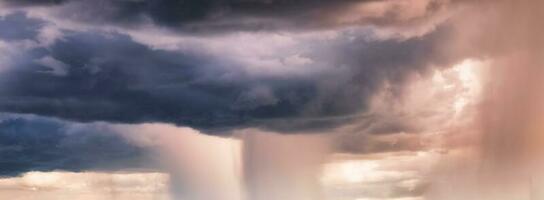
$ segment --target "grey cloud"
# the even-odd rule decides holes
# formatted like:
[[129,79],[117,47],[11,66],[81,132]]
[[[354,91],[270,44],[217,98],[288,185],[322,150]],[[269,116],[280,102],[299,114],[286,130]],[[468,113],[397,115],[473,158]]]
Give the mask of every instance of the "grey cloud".
[[[24,6],[49,6],[55,15],[64,19],[71,19],[82,23],[111,24],[133,27],[151,22],[160,26],[169,27],[182,32],[203,34],[230,31],[282,30],[289,29],[299,30],[324,28],[365,24],[371,24],[381,26],[405,24],[414,24],[432,17],[448,5],[447,1],[439,0],[410,2],[413,4],[420,4],[425,8],[421,10],[404,12],[415,7],[393,1],[377,0],[341,0],[333,1],[311,0],[177,0],[74,0],[61,0],[39,1],[26,0],[22,2],[14,1],[8,1],[8,5],[17,7]],[[387,6],[373,6],[379,11],[361,10],[356,10],[361,4],[376,3],[391,4]],[[419,14],[410,15],[418,12],[424,12]]]
[[157,167],[149,163],[151,158],[146,149],[134,146],[112,131],[96,125],[86,125],[39,117],[12,115],[4,115],[0,121],[0,176],[12,176],[29,171],[40,171],[63,170],[77,171],[92,170],[123,170],[129,168],[148,168]]
[[[211,62],[208,58],[189,53],[154,50],[133,41],[127,36],[116,34],[84,33],[69,34],[49,48],[39,48],[29,52],[18,64],[2,74],[2,85],[7,87],[2,90],[1,109],[5,111],[49,115],[84,121],[104,120],[122,122],[137,122],[158,121],[169,122],[201,128],[209,128],[244,124],[251,118],[283,117],[296,114],[299,104],[308,100],[312,92],[312,84],[293,79],[283,83],[273,80],[251,80],[239,72],[240,80],[223,81],[215,78],[227,73],[237,73],[220,67],[218,62]],[[265,97],[256,97],[255,101],[268,101],[263,106],[246,108],[234,106],[247,89],[249,92],[256,81],[274,89],[274,95],[281,100],[269,102]],[[41,63],[28,61],[45,58],[50,57],[70,66],[64,76],[54,76],[48,73],[38,73],[50,68]],[[290,100],[284,96],[296,94],[298,99]]]
[[2,0],[9,5],[13,5],[17,6],[26,5],[26,6],[33,5],[50,5],[59,4],[65,2],[67,2],[67,0]]
[[410,151],[417,151],[423,149],[428,148],[429,144],[427,144],[425,140],[421,135],[417,134],[395,134],[384,136],[366,135],[362,134],[358,135],[354,134],[345,134],[339,136],[335,145],[338,150],[342,152],[351,153],[368,153],[387,152]]
[[0,30],[0,38],[3,40],[9,41],[29,39],[34,39],[38,35],[40,27],[42,27],[44,22],[42,20],[27,18],[24,12],[17,12],[15,13],[0,17],[0,27],[2,27]]
[[[311,77],[283,76],[255,76],[243,70],[239,63],[224,61],[220,56],[194,50],[157,50],[136,42],[130,37],[121,33],[93,31],[63,31],[63,37],[47,47],[37,47],[27,51],[4,72],[0,73],[0,110],[7,112],[26,113],[60,117],[80,121],[105,121],[131,123],[150,122],[164,122],[193,127],[209,133],[219,134],[237,127],[256,127],[290,132],[309,129],[321,130],[337,126],[361,117],[365,110],[368,99],[385,82],[395,85],[403,84],[406,76],[412,73],[425,73],[431,65],[439,65],[450,62],[449,58],[441,56],[435,49],[435,44],[447,34],[447,26],[422,37],[403,40],[368,40],[366,33],[341,33],[337,38],[325,41],[310,41],[304,56],[312,59],[312,64],[325,65],[327,69]],[[62,71],[55,71],[46,63],[35,61],[49,58],[63,64]]]

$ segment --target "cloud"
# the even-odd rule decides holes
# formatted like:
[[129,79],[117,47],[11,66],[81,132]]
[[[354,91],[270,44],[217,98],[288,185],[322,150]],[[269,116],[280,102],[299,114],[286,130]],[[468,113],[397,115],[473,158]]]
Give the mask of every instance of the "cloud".
[[[317,180],[321,163],[325,161],[327,148],[324,136],[306,135],[287,135],[264,133],[257,130],[249,130],[237,133],[236,138],[224,138],[202,134],[194,129],[166,124],[140,124],[136,125],[99,123],[84,124],[28,115],[14,115],[0,115],[0,164],[0,176],[5,177],[23,176],[22,180],[15,178],[0,179],[0,196],[5,194],[1,192],[2,186],[20,194],[28,194],[34,196],[42,194],[52,198],[64,191],[66,195],[77,195],[92,192],[99,196],[108,191],[105,195],[124,197],[130,192],[147,195],[145,190],[153,190],[157,186],[163,187],[164,182],[153,182],[147,187],[140,187],[138,182],[132,184],[132,180],[137,181],[156,181],[145,176],[113,175],[128,171],[135,174],[142,174],[136,172],[157,171],[170,174],[168,194],[176,198],[199,200],[218,199],[238,200],[247,195],[260,199],[267,199],[263,195],[276,191],[282,191],[282,197],[291,199],[318,191],[320,186]],[[292,152],[301,144],[306,144],[307,150]],[[269,168],[266,163],[281,163],[280,167]],[[81,173],[56,172],[60,170]],[[124,186],[131,188],[119,188],[118,184]],[[276,189],[268,188],[270,183]],[[285,156],[289,151],[291,156]]]
[[67,0],[6,0],[3,2],[9,5],[48,5],[59,4],[65,2],[67,2]]
[[[238,127],[257,127],[274,130],[293,131],[308,129],[324,129],[337,126],[353,119],[365,111],[370,97],[386,82],[395,85],[402,84],[411,73],[423,73],[433,66],[447,65],[452,59],[441,55],[434,45],[447,35],[447,26],[423,36],[407,39],[374,39],[371,29],[334,30],[332,35],[323,33],[308,34],[288,33],[284,35],[273,33],[246,33],[209,37],[189,37],[179,41],[175,48],[156,48],[133,39],[130,33],[92,29],[74,30],[54,29],[54,22],[49,22],[46,28],[36,27],[34,32],[40,32],[42,37],[37,44],[19,54],[1,75],[0,109],[7,112],[28,113],[58,117],[80,121],[105,121],[129,123],[150,122],[164,122],[197,128],[210,133],[218,133]],[[245,42],[251,42],[245,45],[237,46]]]
[[[318,191],[312,179],[324,153],[319,149],[299,150],[298,146],[312,142],[304,139],[291,142],[282,138],[301,136],[268,134],[260,135],[259,131],[287,133],[329,132],[337,151],[358,153],[430,151],[449,156],[449,148],[466,148],[471,145],[482,146],[481,153],[492,167],[482,169],[506,176],[488,180],[499,183],[511,181],[512,185],[524,185],[524,170],[542,150],[540,139],[542,111],[540,90],[542,35],[536,19],[543,18],[534,9],[541,7],[537,1],[526,0],[515,3],[487,1],[477,2],[452,0],[310,1],[257,0],[239,1],[104,1],[77,0],[39,1],[2,1],[0,25],[0,111],[58,117],[71,122],[34,117],[4,118],[0,125],[0,173],[6,177],[32,170],[92,170],[109,171],[130,168],[170,170],[181,196],[216,199],[224,195],[237,199],[236,191],[244,189],[235,180],[241,176],[224,170],[237,170],[236,161],[216,159],[215,154],[224,158],[233,153],[231,140],[198,134],[235,134],[241,130],[256,130],[242,138],[243,180],[248,183],[249,196],[256,199],[281,198],[273,195],[301,196]],[[412,167],[400,159],[379,168],[372,164],[355,164],[357,169],[371,169],[369,175],[351,175],[351,181],[371,184],[347,189],[345,194],[358,194],[364,198],[419,199],[427,186],[412,169],[400,170],[391,166]],[[491,81],[483,91],[475,92],[473,78],[466,66],[483,63],[496,66],[490,74]],[[449,185],[436,184],[438,198],[457,198],[475,193],[461,189],[459,196],[442,195]],[[149,152],[163,155],[161,166],[149,165]],[[473,134],[478,131],[486,133],[481,145]],[[112,123],[145,123],[138,125],[112,125]],[[197,149],[201,157],[195,158],[191,149]],[[481,93],[485,96],[482,102],[474,100]],[[505,172],[503,166],[512,167],[511,174]],[[481,122],[481,130],[473,127],[475,122]],[[471,176],[462,182],[473,183]],[[308,188],[296,188],[298,183]]]
[[48,68],[50,68],[45,71],[42,72],[47,73],[49,73],[53,75],[59,76],[63,76],[67,75],[68,71],[68,66],[62,62],[55,59],[51,57],[47,56],[40,59],[36,60],[36,63],[40,64]]
[[0,37],[3,40],[10,41],[28,39],[33,39],[39,34],[39,30],[43,25],[44,22],[42,20],[36,19],[27,18],[23,12],[17,12],[12,14],[11,14],[0,17],[0,27],[4,27],[0,31]]
[[438,174],[433,174],[432,187],[426,198],[433,199],[499,199],[503,200],[518,199],[542,199],[543,177],[541,172],[542,164],[542,118],[544,109],[541,103],[544,97],[541,93],[544,61],[540,55],[544,47],[541,36],[543,31],[540,20],[543,16],[541,12],[534,12],[544,5],[542,1],[523,0],[514,2],[510,1],[475,1],[462,13],[454,19],[454,37],[450,40],[451,54],[473,54],[486,59],[491,67],[484,76],[487,80],[483,85],[481,98],[483,101],[472,108],[477,113],[470,130],[475,142],[463,144],[459,158],[445,157],[442,164],[437,167]]
[[325,194],[328,199],[389,199],[393,200],[402,199],[425,199],[424,195],[430,187],[426,176],[432,168],[437,158],[435,154],[427,152],[394,152],[392,153],[360,154],[336,154],[332,156],[331,161],[325,164],[321,181],[325,189]]
[[169,181],[168,175],[160,173],[143,173],[127,172],[111,173],[83,172],[77,173],[56,171],[58,172],[27,172],[18,177],[6,178],[0,178],[0,198],[11,198],[16,197],[21,200],[27,200],[40,199],[45,200],[66,199],[91,200],[96,199],[127,200],[132,199],[145,200],[158,199],[165,200],[170,199],[167,192]]
[[130,144],[120,136],[100,125],[87,125],[70,123],[41,117],[7,115],[0,123],[0,176],[11,176],[30,171],[68,170],[73,171],[96,170],[122,170],[130,168],[154,168],[153,164],[148,163],[151,159],[145,149]]
[[385,0],[351,0],[329,1],[303,0],[292,1],[278,0],[236,0],[232,1],[222,0],[191,0],[187,1],[165,0],[152,1],[126,0],[106,1],[76,0],[30,1],[7,1],[8,7],[32,6],[45,6],[55,16],[86,23],[98,24],[102,23],[119,25],[129,27],[136,27],[148,24],[154,24],[183,32],[204,34],[233,31],[248,31],[294,29],[294,30],[315,29],[360,25],[395,26],[403,25],[434,24],[433,18],[439,18],[444,15],[450,5],[449,0],[411,0],[404,2]]

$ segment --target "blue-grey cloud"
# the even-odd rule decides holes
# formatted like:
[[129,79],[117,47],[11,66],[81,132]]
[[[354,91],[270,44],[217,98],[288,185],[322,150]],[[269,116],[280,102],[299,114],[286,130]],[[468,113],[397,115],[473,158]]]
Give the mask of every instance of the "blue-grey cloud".
[[24,6],[37,5],[49,5],[60,4],[67,1],[68,0],[4,0],[3,2],[7,3],[9,5],[19,6],[26,5]]
[[3,27],[0,30],[0,39],[10,41],[16,40],[31,39],[35,38],[38,34],[40,29],[43,25],[44,21],[36,19],[31,19],[26,17],[25,13],[21,12],[17,12],[15,13],[0,17],[0,27]]
[[[364,35],[342,35],[333,40],[309,44],[311,51],[306,53],[314,62],[325,63],[330,70],[311,77],[300,78],[288,76],[253,76],[242,69],[238,63],[228,63],[215,56],[198,51],[153,49],[121,33],[94,31],[63,31],[64,35],[50,46],[30,48],[0,74],[0,110],[7,112],[26,113],[60,117],[80,121],[106,121],[132,123],[149,122],[167,122],[212,131],[251,126],[286,131],[330,128],[357,118],[366,108],[368,99],[385,81],[394,86],[402,84],[406,76],[412,73],[425,73],[432,64],[439,65],[449,62],[448,58],[440,56],[434,45],[447,33],[445,27],[422,37],[403,40],[367,40]],[[14,18],[22,27],[36,20],[18,15]],[[255,85],[265,89],[255,90]],[[328,72],[336,70],[336,74],[332,75]]]
[[[36,0],[6,0],[9,7],[46,6],[55,10],[55,15],[65,19],[69,19],[85,23],[98,24],[114,24],[129,27],[133,27],[150,22],[157,25],[174,29],[182,32],[204,34],[231,31],[281,30],[286,29],[293,29],[300,30],[325,28],[358,24],[388,25],[408,23],[413,23],[430,17],[439,12],[446,6],[448,1],[437,0],[429,1],[415,1],[409,3],[420,4],[424,7],[423,13],[406,19],[405,10],[410,10],[412,7],[383,0],[339,0],[333,1],[311,0],[179,0],[49,0],[42,1]],[[337,19],[340,14],[351,13],[352,9],[367,3],[375,3],[392,4],[388,6],[373,7],[379,10],[374,13],[365,10],[360,11],[354,10],[355,15],[350,15],[351,20],[341,20]],[[357,12],[365,12],[359,18]]]
[[157,167],[150,163],[151,157],[146,149],[132,145],[120,136],[111,130],[94,125],[87,125],[34,116],[3,115],[0,121],[0,176],[12,176],[29,171],[41,171],[64,170],[74,171],[93,170],[123,170],[129,168],[152,168]]

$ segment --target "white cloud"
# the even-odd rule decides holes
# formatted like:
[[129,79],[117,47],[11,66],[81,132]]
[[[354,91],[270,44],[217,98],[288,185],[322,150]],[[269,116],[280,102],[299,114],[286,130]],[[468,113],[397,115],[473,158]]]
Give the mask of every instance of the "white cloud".
[[25,200],[55,200],[62,199],[85,200],[169,200],[168,190],[169,180],[168,175],[162,173],[142,172],[118,172],[114,173],[96,172],[83,172],[79,173],[71,172],[28,172],[19,177],[0,179],[0,199]]
[[336,200],[361,199],[375,200],[373,199],[388,200],[423,199],[422,194],[427,183],[426,176],[432,168],[437,159],[436,154],[427,152],[409,153],[399,152],[393,153],[370,154],[364,155],[337,154],[333,156],[333,160],[325,165],[321,180],[325,188],[327,197]]

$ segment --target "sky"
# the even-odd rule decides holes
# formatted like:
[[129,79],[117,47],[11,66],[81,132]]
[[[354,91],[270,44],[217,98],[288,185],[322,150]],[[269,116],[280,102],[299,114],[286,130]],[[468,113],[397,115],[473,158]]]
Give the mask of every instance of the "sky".
[[544,92],[543,28],[542,23],[544,3],[536,0],[334,0],[0,0],[0,199],[39,200],[279,200],[525,200],[544,199],[544,159],[540,157],[544,151]]

